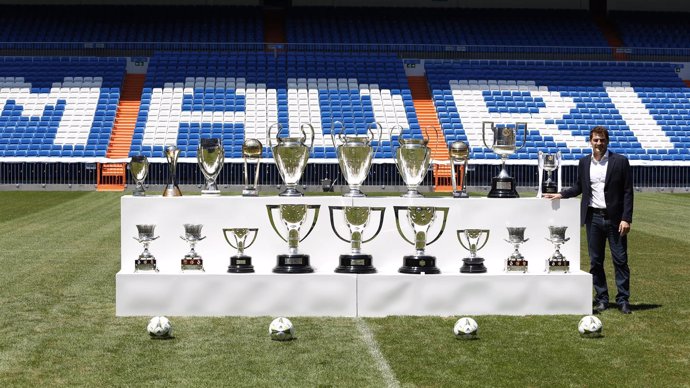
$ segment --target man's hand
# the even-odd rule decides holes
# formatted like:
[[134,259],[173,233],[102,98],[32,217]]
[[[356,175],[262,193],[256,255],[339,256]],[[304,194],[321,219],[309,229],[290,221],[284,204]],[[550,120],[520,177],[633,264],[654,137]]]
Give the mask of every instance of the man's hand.
[[624,236],[628,234],[631,228],[630,223],[627,222],[622,220],[619,225],[618,232],[619,230],[620,236]]
[[553,200],[556,199],[561,199],[562,197],[563,196],[559,193],[544,193],[543,196],[545,198]]

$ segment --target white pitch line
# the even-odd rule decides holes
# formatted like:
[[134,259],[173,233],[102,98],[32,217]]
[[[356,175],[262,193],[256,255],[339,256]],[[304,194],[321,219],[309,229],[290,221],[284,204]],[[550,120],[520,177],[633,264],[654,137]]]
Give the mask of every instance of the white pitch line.
[[355,320],[357,328],[367,346],[369,351],[376,363],[377,368],[382,375],[387,387],[394,388],[400,388],[400,383],[396,378],[390,366],[385,358],[382,354],[375,340],[372,332],[366,322],[361,318],[357,317]]

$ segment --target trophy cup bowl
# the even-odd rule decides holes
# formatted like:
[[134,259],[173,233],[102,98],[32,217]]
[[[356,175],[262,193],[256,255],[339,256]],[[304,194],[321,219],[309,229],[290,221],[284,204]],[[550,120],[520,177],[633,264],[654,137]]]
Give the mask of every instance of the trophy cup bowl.
[[[508,173],[505,167],[505,163],[509,156],[522,149],[526,145],[527,133],[527,123],[516,123],[514,128],[506,127],[495,127],[493,122],[483,122],[482,127],[482,139],[485,146],[498,155],[501,159],[501,170],[498,176],[492,178],[492,187],[488,195],[489,198],[518,198],[519,196],[515,187],[515,181]],[[524,129],[524,135],[522,145],[518,148],[516,144],[517,131],[521,125]],[[487,128],[493,133],[493,139],[491,147],[487,143]]]
[[[260,170],[261,156],[263,149],[262,143],[256,139],[246,139],[242,146],[242,152],[244,168],[244,188],[242,192],[242,196],[258,196],[258,183]],[[256,161],[253,184],[249,180],[249,161]]]
[[[416,253],[412,255],[407,255],[403,257],[403,266],[399,268],[398,272],[410,274],[438,274],[442,271],[436,266],[436,257],[426,254],[425,247],[432,244],[439,239],[445,229],[449,208],[443,207],[394,206],[394,211],[398,232],[405,241],[415,246]],[[407,211],[407,221],[414,233],[414,238],[409,240],[401,228],[399,212],[403,210]],[[436,219],[438,213],[443,213],[443,221],[439,232],[437,236],[430,240],[426,237],[430,228]]]
[[402,178],[407,187],[408,191],[401,197],[414,198],[423,197],[418,190],[418,186],[422,183],[431,163],[431,151],[427,145],[428,139],[403,139],[399,136],[399,146],[396,151],[395,163]]
[[[320,205],[266,205],[270,223],[274,230],[283,241],[288,242],[289,250],[287,254],[281,254],[277,255],[277,265],[273,269],[273,273],[312,273],[314,271],[309,262],[310,256],[299,252],[298,248],[298,244],[309,236],[317,223]],[[300,230],[307,218],[308,210],[313,210],[313,220],[308,231],[300,239]],[[275,224],[273,212],[279,209],[279,218],[283,223],[287,231],[287,237],[284,237],[282,233]]]
[[[286,189],[278,195],[292,197],[303,196],[303,194],[296,189],[297,184],[301,177],[307,164],[311,148],[313,144],[315,135],[313,127],[309,124],[301,124],[300,129],[303,135],[302,137],[277,137],[283,127],[279,124],[272,124],[267,131],[268,143],[272,150],[274,159],[278,170],[285,184]],[[305,126],[311,130],[311,139],[309,147],[306,144],[307,134],[304,129]],[[271,132],[273,127],[277,127],[276,139],[272,139]]]
[[[364,274],[375,273],[376,269],[372,263],[372,255],[361,253],[361,245],[374,239],[380,232],[382,227],[385,211],[384,207],[329,206],[331,225],[333,231],[339,239],[351,244],[351,252],[348,254],[343,254],[339,256],[340,265],[335,270],[336,273],[349,273]],[[363,234],[369,223],[372,211],[379,213],[379,224],[375,233],[368,239],[363,239]],[[348,227],[350,236],[349,239],[344,238],[337,229],[335,223],[335,211],[343,211],[343,221]]]
[[202,257],[196,252],[195,247],[197,243],[206,238],[201,236],[201,230],[204,225],[196,224],[184,224],[185,234],[184,236],[180,236],[180,238],[188,242],[190,246],[190,250],[181,261],[181,268],[183,272],[186,270],[197,270],[204,271]]
[[149,251],[149,246],[151,242],[159,238],[160,237],[154,235],[156,225],[148,224],[137,224],[138,236],[133,238],[143,245],[144,250],[135,261],[135,272],[144,271],[151,271],[158,272],[156,259]]
[[514,246],[514,251],[506,260],[506,264],[505,268],[508,272],[512,271],[523,272],[527,272],[528,268],[528,262],[519,251],[519,246],[530,239],[524,237],[525,227],[507,227],[509,237],[506,241]]
[[[348,136],[344,135],[345,127],[337,120],[333,125],[331,132],[332,143],[336,149],[336,153],[340,169],[348,184],[349,188],[349,192],[342,195],[348,197],[365,197],[361,190],[361,185],[367,177],[370,169],[372,160],[375,152],[372,146],[375,136],[373,128],[378,128],[378,143],[379,145],[383,131],[379,123],[372,123],[368,128],[369,136]],[[335,130],[336,123],[340,123],[341,128],[336,141]]]
[[546,266],[547,272],[560,271],[565,272],[569,272],[569,261],[564,257],[560,251],[560,246],[571,239],[564,237],[568,226],[548,226],[549,232],[549,236],[548,241],[552,242],[555,248],[555,252],[547,259]]
[[[252,260],[251,256],[245,255],[244,250],[249,247],[255,242],[258,232],[258,228],[224,228],[223,231],[225,239],[230,246],[237,250],[236,254],[230,257],[230,264],[227,271],[229,273],[251,273],[255,272],[252,264]],[[248,244],[246,241],[250,240]]]
[[[468,198],[469,196],[466,190],[466,181],[467,165],[469,157],[469,146],[467,143],[460,141],[454,141],[449,148],[449,152],[451,172],[452,194],[453,198]],[[462,178],[459,189],[458,188],[455,166],[460,163],[463,165]]]
[[200,141],[197,151],[197,160],[200,169],[205,178],[205,189],[201,191],[201,196],[219,196],[220,192],[217,187],[216,180],[223,167],[224,161],[224,149],[220,139],[218,138],[203,138]]
[[465,229],[463,230],[457,230],[457,237],[462,247],[470,252],[470,256],[463,259],[463,264],[459,271],[462,273],[483,273],[487,272],[487,268],[485,267],[483,258],[477,256],[477,252],[485,246],[488,241],[490,230],[486,229]]
[[135,183],[135,188],[133,191],[133,196],[145,196],[145,191],[143,183],[147,176],[149,171],[149,163],[147,157],[143,155],[136,155],[131,158],[129,165],[130,169],[130,173]]
[[540,180],[543,179],[542,175],[542,171],[545,171],[547,176],[545,181],[541,182],[540,193],[558,193],[558,188],[557,184],[553,179],[553,172],[559,168],[561,156],[560,151],[554,154],[538,151],[538,166],[540,171],[539,176]]
[[163,192],[163,197],[173,197],[182,196],[181,190],[179,188],[177,184],[176,169],[177,171],[177,161],[179,156],[180,150],[174,145],[170,145],[165,148],[165,156],[167,160],[168,164],[168,183],[165,188]]

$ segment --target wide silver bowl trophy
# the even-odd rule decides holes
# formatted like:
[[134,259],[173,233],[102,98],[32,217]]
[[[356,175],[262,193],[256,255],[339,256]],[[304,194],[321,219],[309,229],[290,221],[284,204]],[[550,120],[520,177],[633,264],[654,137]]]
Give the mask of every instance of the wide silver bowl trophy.
[[519,246],[530,239],[524,237],[524,233],[527,227],[507,227],[509,237],[505,241],[513,245],[514,249],[513,253],[506,259],[505,266],[505,270],[509,272],[515,271],[516,272],[528,272],[528,262],[519,251]]
[[[309,124],[303,124],[299,126],[302,133],[302,137],[279,137],[282,127],[279,123],[275,123],[268,128],[267,133],[267,142],[272,150],[274,159],[278,170],[285,184],[286,189],[278,195],[292,197],[303,196],[303,194],[296,189],[297,184],[300,179],[307,164],[311,148],[313,145],[315,134],[313,126]],[[310,130],[311,133],[309,145],[307,145],[307,134],[305,127]],[[275,140],[271,135],[275,127]]]
[[390,134],[392,140],[394,132],[398,132],[398,140],[399,146],[396,151],[395,156],[395,164],[408,190],[402,197],[414,198],[423,197],[419,192],[418,189],[429,169],[431,161],[431,150],[428,146],[429,138],[415,139],[416,138],[404,139],[402,136],[402,127],[398,126],[392,128]]
[[560,246],[571,239],[564,237],[568,226],[549,226],[549,238],[546,239],[555,246],[555,252],[546,260],[546,271],[549,272],[557,271],[562,272],[569,272],[569,261],[560,253]]
[[[262,143],[256,139],[246,139],[242,146],[242,152],[244,172],[244,188],[242,192],[242,196],[258,196],[258,185],[260,170],[261,156],[263,149]],[[251,161],[254,166],[254,178],[251,183],[249,179],[249,165]]]
[[[273,273],[310,273],[314,271],[310,264],[310,256],[299,252],[298,247],[299,242],[303,241],[312,231],[318,219],[320,205],[293,205],[285,204],[283,205],[266,205],[270,222],[274,230],[282,240],[288,242],[288,253],[277,255],[277,265],[273,269]],[[300,230],[302,226],[306,221],[309,210],[313,210],[311,225],[306,233],[300,239]],[[288,232],[286,238],[276,225],[273,214],[275,210],[279,210],[279,217]]]
[[[394,211],[397,229],[402,238],[407,242],[414,245],[416,252],[411,255],[407,255],[403,257],[403,266],[399,268],[398,272],[410,274],[439,274],[440,270],[436,265],[436,257],[426,254],[425,247],[432,244],[440,238],[445,228],[448,214],[450,208],[444,207],[394,206]],[[443,221],[437,236],[432,239],[428,239],[428,231],[435,221],[438,213],[443,214]],[[400,211],[406,211],[406,217],[408,224],[412,229],[414,233],[414,237],[410,239],[406,236],[401,227],[401,221],[399,215]]]
[[[453,198],[468,198],[469,196],[466,190],[466,178],[469,155],[469,147],[466,142],[456,141],[450,144],[449,151],[451,173],[452,195]],[[456,165],[462,164],[462,178],[459,186],[457,182]]]
[[[538,162],[539,184],[537,196],[541,198],[544,193],[556,193],[560,192],[562,187],[561,182],[561,152],[559,151],[554,154],[550,153],[545,153],[539,150],[538,155]],[[557,182],[553,180],[553,172],[557,170]],[[546,180],[544,180],[544,172],[546,172]]]
[[154,233],[156,225],[146,224],[136,225],[138,232],[138,237],[133,238],[144,246],[144,250],[135,261],[135,272],[142,271],[153,271],[158,272],[156,259],[150,252],[148,248],[151,242],[159,238],[159,236],[154,237]]
[[252,260],[251,256],[245,255],[244,250],[252,245],[256,239],[258,232],[258,228],[224,228],[223,231],[225,239],[232,248],[237,249],[237,253],[230,257],[230,264],[227,271],[229,273],[251,273],[255,272],[252,264]]
[[180,150],[174,145],[170,145],[165,148],[165,155],[168,165],[168,183],[165,188],[162,195],[165,197],[173,197],[182,196],[181,191],[177,184],[177,179],[176,175],[177,167],[177,161],[179,156]]
[[470,256],[463,258],[463,264],[460,269],[460,273],[484,273],[488,271],[484,264],[484,258],[477,256],[477,252],[485,246],[488,241],[490,230],[486,229],[464,229],[462,230],[457,230],[457,237],[462,247],[470,252]]
[[[349,254],[341,254],[339,257],[339,265],[334,271],[338,273],[353,273],[362,274],[375,273],[376,270],[372,263],[372,255],[362,253],[361,249],[361,245],[374,239],[380,233],[382,226],[386,207],[329,206],[330,218],[332,229],[338,238],[346,242],[351,244],[351,250]],[[377,230],[368,238],[364,240],[363,235],[369,223],[372,212],[377,212],[379,220]],[[334,212],[341,211],[343,215],[343,220],[349,230],[349,239],[342,236],[340,232],[337,230]]]
[[216,180],[223,167],[225,154],[221,139],[217,138],[202,138],[198,146],[197,153],[197,161],[200,169],[205,178],[205,187],[201,192],[201,196],[220,196],[220,191],[217,187]]
[[[335,121],[332,126],[331,131],[331,137],[333,145],[336,149],[336,153],[340,168],[343,175],[349,186],[349,192],[342,195],[348,197],[365,197],[360,188],[363,182],[367,178],[375,151],[372,145],[373,141],[377,139],[377,147],[379,147],[383,130],[381,125],[375,122],[371,123],[367,128],[368,136],[359,136],[345,135],[345,128],[341,122]],[[341,126],[336,138],[336,124]]]
[[[505,167],[505,163],[509,156],[525,147],[527,136],[527,123],[516,123],[514,127],[495,127],[493,122],[483,122],[482,127],[482,138],[485,146],[498,155],[501,159],[501,170],[498,176],[492,178],[492,187],[487,197],[494,198],[519,198],[516,188],[515,181],[508,173]],[[516,146],[517,130],[522,126],[524,129],[524,135],[522,144],[518,149]],[[491,131],[493,135],[493,139],[490,146],[487,143],[487,130]]]
[[206,238],[205,236],[201,237],[201,230],[204,225],[196,224],[184,224],[185,234],[184,236],[180,236],[180,238],[188,242],[190,246],[190,250],[181,261],[181,267],[182,271],[191,270],[204,271],[203,260],[201,256],[196,252],[195,247],[198,242]]
[[130,173],[135,184],[135,187],[132,194],[134,196],[145,196],[145,189],[143,183],[147,176],[149,171],[149,163],[147,157],[143,155],[136,155],[131,158],[129,165]]

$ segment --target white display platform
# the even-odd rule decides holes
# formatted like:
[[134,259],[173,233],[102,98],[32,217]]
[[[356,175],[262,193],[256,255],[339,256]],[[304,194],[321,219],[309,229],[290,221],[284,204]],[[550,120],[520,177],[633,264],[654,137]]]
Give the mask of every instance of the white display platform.
[[[370,198],[318,197],[286,198],[276,196],[247,198],[236,196],[208,197],[190,195],[176,198],[124,196],[121,201],[121,270],[116,277],[116,314],[120,316],[141,315],[209,315],[254,316],[258,315],[349,316],[491,314],[582,314],[591,312],[591,276],[580,271],[579,249],[580,245],[579,199],[551,201],[545,199],[429,198],[374,197]],[[375,239],[363,245],[363,252],[371,254],[378,273],[370,275],[334,274],[339,254],[349,253],[349,245],[336,237],[331,228],[328,206],[354,206],[386,207],[382,230]],[[432,206],[450,208],[445,228],[438,241],[427,247],[427,254],[436,256],[442,275],[407,275],[396,272],[402,264],[402,256],[415,253],[413,247],[401,238],[396,227],[393,206]],[[300,245],[300,252],[309,254],[316,273],[299,275],[272,274],[277,254],[287,252],[287,243],[280,239],[270,224],[266,205],[288,204],[321,205],[315,229]],[[259,228],[256,242],[244,252],[253,257],[255,274],[226,274],[229,257],[235,253],[223,237],[222,229],[235,227]],[[490,229],[489,243],[479,251],[489,271],[485,274],[460,274],[459,269],[468,253],[458,242],[456,230],[468,228]],[[202,234],[208,237],[197,244],[196,250],[204,259],[205,273],[181,273],[180,260],[190,248],[181,238],[184,223],[204,224]],[[134,262],[143,248],[133,237],[137,236],[136,224],[156,224],[156,235],[161,236],[151,244],[150,251],[157,259],[160,273],[134,273]],[[547,239],[549,225],[569,226],[566,236],[571,239],[561,247],[561,253],[571,261],[572,274],[545,273],[545,260],[553,253],[554,247]],[[530,265],[528,274],[504,273],[504,262],[514,248],[506,242],[508,226],[525,226],[528,240],[520,249]],[[430,230],[428,235],[434,238],[441,229],[442,221],[439,217]],[[372,217],[365,239],[378,228],[378,219]],[[341,214],[335,221],[344,236],[347,232]],[[412,240],[412,232],[401,212],[402,226]],[[306,232],[311,223],[309,218],[301,231]],[[276,226],[284,231],[276,212]]]

